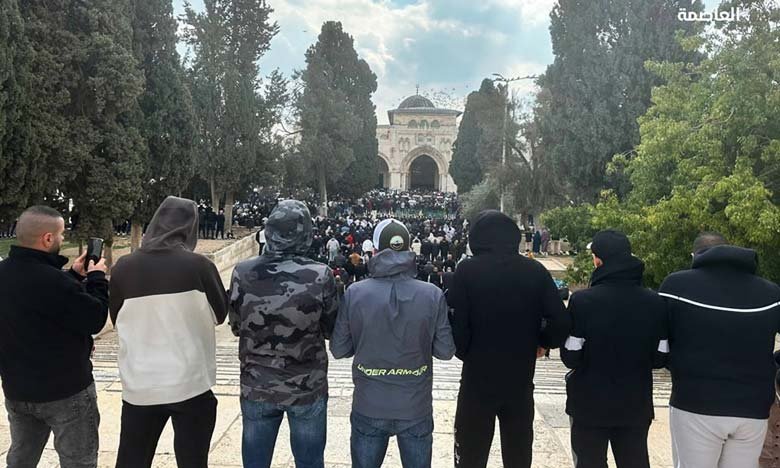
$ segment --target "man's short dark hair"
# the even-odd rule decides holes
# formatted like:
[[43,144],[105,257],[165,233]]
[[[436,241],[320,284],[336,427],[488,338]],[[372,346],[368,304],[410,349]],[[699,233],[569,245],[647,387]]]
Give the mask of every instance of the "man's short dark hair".
[[56,224],[57,220],[64,217],[58,211],[50,207],[42,205],[35,205],[25,210],[20,216],[17,225],[17,238],[21,246],[29,246],[34,244],[38,238],[47,232],[53,232],[56,228]]
[[699,234],[694,241],[693,246],[693,253],[696,254],[704,250],[720,245],[724,245],[728,244],[726,238],[720,233],[713,231],[706,231]]

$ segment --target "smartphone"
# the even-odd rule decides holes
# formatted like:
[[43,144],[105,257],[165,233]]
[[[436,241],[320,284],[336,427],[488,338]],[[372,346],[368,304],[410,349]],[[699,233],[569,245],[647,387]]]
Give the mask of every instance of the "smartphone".
[[85,260],[85,270],[89,265],[91,260],[95,264],[99,262],[102,257],[102,253],[104,240],[100,238],[89,238],[87,244],[87,256]]

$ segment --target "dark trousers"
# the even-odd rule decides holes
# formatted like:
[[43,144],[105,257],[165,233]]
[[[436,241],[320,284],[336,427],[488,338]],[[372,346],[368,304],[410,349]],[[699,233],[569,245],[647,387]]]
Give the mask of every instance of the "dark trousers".
[[216,233],[215,237],[217,238],[222,237],[220,238],[224,239],[224,225],[219,225],[219,223],[216,227]]
[[207,468],[210,444],[216,420],[217,400],[211,390],[183,402],[162,405],[138,406],[123,401],[119,450],[116,468],[142,468],[151,467],[159,438],[168,420],[171,419],[174,431],[174,449],[178,468]]
[[575,468],[607,468],[607,455],[608,443],[611,445],[614,457],[618,468],[650,468],[647,444],[647,438],[650,424],[633,427],[595,427],[578,424],[575,418],[572,423],[571,436],[571,442]]
[[459,394],[455,422],[455,467],[460,468],[486,468],[495,429],[495,422],[498,417],[500,430],[502,459],[504,468],[530,468],[532,459],[533,426],[534,410],[533,392],[531,387],[524,392],[519,391],[510,398],[500,398],[485,395],[475,389],[470,389],[468,383],[462,384]]

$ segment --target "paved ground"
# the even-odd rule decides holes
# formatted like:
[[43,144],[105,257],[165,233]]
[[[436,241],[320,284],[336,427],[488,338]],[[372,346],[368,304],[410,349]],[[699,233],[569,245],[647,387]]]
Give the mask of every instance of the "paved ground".
[[[571,468],[569,446],[569,423],[563,409],[565,401],[564,377],[566,370],[554,354],[552,359],[538,361],[536,380],[536,408],[534,454],[534,468]],[[218,419],[212,442],[210,467],[241,467],[241,421],[238,394],[239,370],[237,356],[237,341],[223,325],[218,330],[218,382],[214,390],[219,399]],[[117,343],[115,333],[110,331],[97,341],[94,363],[101,417],[101,440],[100,467],[113,467],[118,443],[121,408],[121,389],[116,364]],[[331,393],[328,424],[327,467],[350,467],[349,448],[349,416],[352,387],[349,361],[332,361],[330,369]],[[447,362],[436,362],[434,368],[434,409],[436,426],[434,440],[434,467],[452,467],[453,424],[460,369],[458,360]],[[657,420],[651,429],[650,443],[653,468],[666,468],[672,466],[669,441],[667,404],[670,387],[668,375],[660,372],[656,375]],[[172,442],[172,432],[169,424],[158,446],[154,467],[176,468]],[[274,467],[294,467],[289,446],[286,424],[282,425],[274,459]],[[10,441],[5,409],[0,409],[0,457],[4,458]],[[39,466],[47,468],[59,467],[51,441]],[[400,467],[400,458],[392,440],[384,467]],[[500,448],[494,443],[489,466],[500,467]]]

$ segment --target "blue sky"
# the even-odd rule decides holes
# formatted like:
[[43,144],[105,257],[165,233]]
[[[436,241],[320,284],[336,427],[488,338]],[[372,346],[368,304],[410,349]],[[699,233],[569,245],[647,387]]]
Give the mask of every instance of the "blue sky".
[[[378,90],[374,97],[379,123],[387,123],[386,111],[396,106],[405,97],[414,93],[416,85],[420,85],[421,93],[445,92],[454,98],[452,105],[460,108],[466,95],[478,87],[482,79],[496,72],[508,76],[523,76],[541,73],[553,59],[549,33],[549,13],[556,0],[268,0],[274,11],[272,18],[280,25],[280,33],[273,39],[271,51],[260,61],[262,75],[278,67],[285,75],[303,67],[305,50],[315,42],[323,21],[341,20],[346,31],[354,37],[357,52],[367,61],[378,78]],[[521,94],[532,92],[533,86],[529,80],[513,84],[513,90]],[[182,12],[183,0],[173,0],[177,14]],[[720,0],[704,0],[709,8],[715,8]],[[191,0],[194,8],[202,8],[202,0]]]

